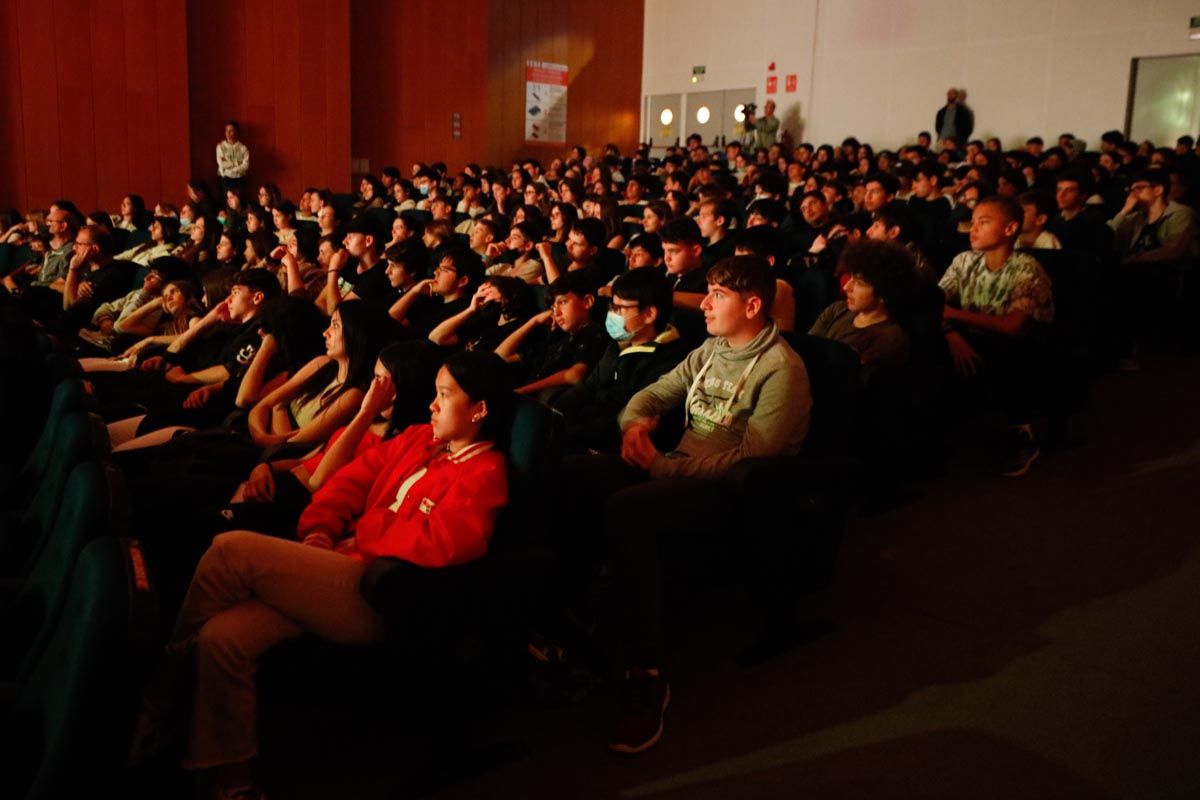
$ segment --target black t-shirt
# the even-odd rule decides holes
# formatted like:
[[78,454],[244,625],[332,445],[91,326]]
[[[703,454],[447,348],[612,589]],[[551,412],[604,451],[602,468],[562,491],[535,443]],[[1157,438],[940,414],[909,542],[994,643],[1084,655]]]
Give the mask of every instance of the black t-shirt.
[[504,340],[523,324],[523,320],[515,319],[499,324],[500,311],[497,303],[487,303],[458,330],[458,346],[466,350],[494,351]]
[[709,268],[724,258],[734,255],[736,247],[733,237],[728,234],[715,243],[705,246],[701,254],[701,259],[704,267]]
[[130,291],[133,278],[138,268],[134,262],[128,261],[113,261],[104,266],[83,276],[84,280],[92,284],[93,292],[90,302],[93,307],[122,297]]
[[549,330],[542,328],[521,348],[521,362],[527,366],[527,378],[529,382],[536,381],[579,363],[594,367],[603,355],[611,340],[602,324],[591,322],[572,336],[559,329]]
[[381,259],[363,273],[357,273],[352,276],[353,293],[359,298],[364,300],[377,301],[393,294],[393,289],[386,274],[387,264],[386,259]]
[[231,376],[231,382],[239,382],[261,345],[260,324],[259,320],[253,319],[234,330],[220,352],[218,363],[224,366]]
[[[698,310],[676,308],[672,310],[671,321],[685,341],[692,346],[698,345],[708,336],[703,314]],[[673,278],[673,291],[677,292],[706,295],[708,291],[707,273],[709,269],[705,266]]]
[[410,309],[407,315],[410,330],[413,334],[426,338],[432,330],[445,320],[465,310],[470,303],[470,296],[465,295],[450,302],[444,302],[438,297],[424,296],[418,299]]

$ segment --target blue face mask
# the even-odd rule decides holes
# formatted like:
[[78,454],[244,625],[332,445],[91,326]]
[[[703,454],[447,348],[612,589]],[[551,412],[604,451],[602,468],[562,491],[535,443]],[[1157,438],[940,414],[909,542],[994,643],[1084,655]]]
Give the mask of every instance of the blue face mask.
[[421,195],[425,196],[429,194],[430,188],[428,184],[423,184],[418,187]]
[[606,316],[605,324],[606,330],[612,339],[618,342],[622,342],[627,341],[633,337],[635,333],[627,330],[623,316],[615,311],[609,311]]

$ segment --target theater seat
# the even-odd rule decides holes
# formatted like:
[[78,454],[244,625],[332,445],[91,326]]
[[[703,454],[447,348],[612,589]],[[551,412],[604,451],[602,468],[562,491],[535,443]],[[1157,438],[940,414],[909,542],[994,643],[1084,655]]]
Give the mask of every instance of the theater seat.
[[56,423],[53,440],[40,442],[31,459],[45,460],[45,469],[36,475],[30,475],[29,493],[12,498],[11,504],[5,502],[5,513],[0,518],[0,576],[9,577],[22,575],[30,561],[45,544],[60,511],[70,475],[75,466],[88,459],[104,455],[108,448],[107,428],[99,417],[73,411]]
[[68,379],[59,382],[52,393],[45,423],[33,449],[23,464],[10,478],[6,477],[0,485],[0,505],[6,512],[27,506],[43,476],[49,468],[55,454],[54,443],[60,424],[67,414],[84,409],[86,394],[82,381],[75,379]]
[[157,624],[154,593],[137,542],[106,536],[90,542],[79,556],[58,621],[43,650],[0,713],[4,719],[0,753],[0,796],[29,800],[76,797],[117,796],[145,667],[153,661],[150,655]]
[[0,630],[5,646],[0,657],[0,677],[7,678],[25,674],[44,650],[59,618],[79,555],[90,542],[110,531],[110,511],[118,507],[123,498],[123,480],[114,466],[96,461],[87,461],[74,467],[67,481],[61,507],[49,535],[32,562],[28,571],[2,609]]
[[518,399],[509,432],[508,455],[509,504],[500,514],[486,557],[470,564],[429,570],[398,559],[384,558],[372,562],[360,583],[365,599],[387,619],[393,644],[406,650],[414,648],[426,654],[444,652],[461,634],[482,632],[494,640],[511,634],[520,635],[521,622],[536,600],[538,580],[550,563],[549,553],[541,547],[549,523],[552,503],[544,492],[561,454],[561,416],[545,405],[524,397]]

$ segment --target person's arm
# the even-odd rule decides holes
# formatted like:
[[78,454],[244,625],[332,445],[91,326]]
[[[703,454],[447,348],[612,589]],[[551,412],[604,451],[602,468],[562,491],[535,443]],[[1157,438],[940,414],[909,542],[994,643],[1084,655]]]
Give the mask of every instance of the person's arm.
[[278,348],[276,340],[273,334],[265,334],[262,338],[259,347],[246,371],[239,386],[235,401],[235,406],[240,409],[251,408],[256,404],[268,382],[271,364],[276,354]]
[[553,310],[546,310],[530,318],[511,334],[496,348],[495,352],[507,361],[511,362],[520,361],[519,350],[524,342],[537,327],[549,324],[552,318]]
[[168,348],[168,353],[180,353],[205,332],[218,324],[230,321],[229,302],[228,298],[217,305],[201,318],[198,324],[190,326],[188,330],[179,336]]
[[319,412],[306,424],[297,429],[286,434],[285,441],[296,443],[322,443],[328,440],[332,433],[352,419],[362,402],[364,395],[361,389],[351,387],[347,389],[336,399]]
[[247,174],[250,164],[250,154],[247,146],[239,141],[235,149],[236,155],[240,157],[232,166],[233,177],[238,178],[242,178]]
[[660,377],[657,381],[638,392],[631,398],[619,415],[618,422],[622,432],[636,421],[652,419],[683,405],[695,375],[708,357],[715,342],[710,339],[702,346],[694,350],[673,369]]
[[552,256],[552,243],[548,242],[541,242],[536,245],[537,253],[542,262],[545,278],[546,285],[553,283],[559,276],[561,271]]
[[959,323],[976,330],[1010,337],[1019,335],[1024,332],[1030,318],[1028,314],[1022,311],[1016,310],[1000,315],[972,312],[946,305],[944,307],[943,320],[952,323]]
[[281,261],[286,275],[286,295],[307,295],[307,290],[300,272],[298,261],[287,249],[286,245],[279,245],[272,250],[270,258]]
[[368,559],[393,556],[424,567],[442,567],[470,562],[484,556],[499,512],[508,502],[507,477],[504,456],[494,452],[486,452],[454,466],[455,474],[445,493],[429,512],[404,517],[386,507],[367,508],[356,524],[355,541],[358,552]]
[[[126,316],[117,320],[113,329],[118,333],[143,337],[152,336],[157,328],[158,317],[162,304],[162,298],[158,297],[150,300],[137,307]],[[130,302],[127,295],[122,302]]]
[[330,317],[336,310],[342,299],[338,284],[340,274],[350,255],[346,248],[341,248],[331,257],[329,266],[326,273],[325,309]]
[[357,413],[342,433],[323,455],[316,469],[307,481],[310,491],[315,492],[343,466],[350,462],[357,451],[362,439],[384,410],[392,405],[395,394],[395,389],[391,378],[387,374],[374,377]]
[[548,389],[577,385],[587,377],[590,368],[586,363],[580,362],[545,377],[516,389],[519,394],[533,394]]
[[415,284],[389,308],[389,314],[396,322],[406,325],[410,324],[407,317],[412,308],[422,296],[428,297],[430,288],[433,283],[432,279],[423,279]]
[[188,374],[182,367],[173,367],[166,372],[164,377],[167,382],[178,384],[211,384],[229,380],[230,374],[224,365],[217,365]]
[[451,347],[459,345],[458,332],[465,323],[475,315],[483,301],[481,294],[486,287],[481,286],[473,295],[467,308],[457,314],[445,319],[432,330],[428,337],[430,341],[439,346]]
[[70,260],[62,289],[63,295],[63,311],[68,310],[76,303],[82,300],[90,299],[94,290],[90,283],[82,281],[81,276],[82,269],[87,263],[87,258],[79,254],[74,254]]
[[787,447],[796,440],[798,431],[801,439],[806,435],[811,411],[811,394],[805,373],[801,368],[785,365],[773,370],[760,387],[750,419],[737,447],[703,456],[668,457],[662,454],[655,456],[649,468],[650,475],[655,478],[674,477],[717,477],[743,459],[787,454]]
[[339,470],[313,496],[312,500],[301,516],[297,528],[297,538],[308,545],[332,549],[335,542],[343,537],[350,522],[362,516],[371,487],[393,461],[408,448],[415,445],[419,439],[428,429],[422,426],[409,429],[377,447],[370,448]]
[[306,364],[286,381],[283,385],[270,392],[256,403],[249,413],[247,421],[248,431],[253,442],[260,447],[267,447],[288,441],[294,434],[286,435],[275,432],[271,423],[271,417],[274,407],[292,399],[303,384],[318,370],[331,360],[326,356],[319,356]]

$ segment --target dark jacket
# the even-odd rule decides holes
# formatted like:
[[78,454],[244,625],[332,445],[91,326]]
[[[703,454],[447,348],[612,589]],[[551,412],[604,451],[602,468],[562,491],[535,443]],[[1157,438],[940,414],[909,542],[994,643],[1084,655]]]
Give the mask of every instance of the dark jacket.
[[[974,116],[972,110],[960,101],[957,105],[955,117],[955,127],[957,135],[964,146],[970,138],[974,128]],[[945,106],[937,112],[935,124],[935,134],[940,136],[947,106]]]
[[595,449],[604,452],[619,452],[621,433],[617,423],[617,416],[631,397],[673,368],[687,355],[689,349],[674,327],[669,326],[651,342],[622,348],[619,343],[613,342],[583,382],[569,389],[554,401],[553,406],[565,415],[568,448],[573,451]]

